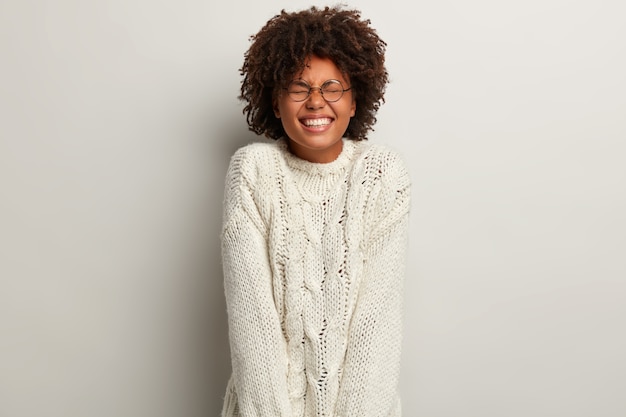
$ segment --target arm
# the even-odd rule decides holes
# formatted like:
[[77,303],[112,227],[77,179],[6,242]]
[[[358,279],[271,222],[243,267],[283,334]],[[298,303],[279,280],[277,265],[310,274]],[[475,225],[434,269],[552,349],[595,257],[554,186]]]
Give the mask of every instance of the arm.
[[287,387],[287,369],[286,346],[272,294],[272,273],[268,258],[267,235],[241,170],[241,161],[237,153],[231,162],[227,178],[224,211],[224,227],[222,235],[222,255],[233,372],[233,382],[240,416],[276,417],[291,415]]
[[404,276],[407,241],[410,188],[408,177],[404,171],[402,176],[396,178],[386,191],[382,192],[374,205],[377,218],[376,224],[365,247],[363,270],[357,301],[350,326],[345,365],[340,388],[336,411],[337,417],[361,416],[384,417],[399,416],[401,411],[397,389],[399,372],[402,328],[402,287]]

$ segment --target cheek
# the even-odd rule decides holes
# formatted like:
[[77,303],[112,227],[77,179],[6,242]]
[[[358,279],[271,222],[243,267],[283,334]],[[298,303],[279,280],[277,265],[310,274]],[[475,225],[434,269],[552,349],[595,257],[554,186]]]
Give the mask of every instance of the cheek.
[[289,119],[296,118],[300,111],[301,103],[297,103],[289,100],[278,100],[274,107],[274,111],[277,118],[285,119]]
[[276,118],[280,118],[285,116],[288,111],[288,107],[285,102],[285,98],[280,91],[273,94],[272,104],[273,110]]

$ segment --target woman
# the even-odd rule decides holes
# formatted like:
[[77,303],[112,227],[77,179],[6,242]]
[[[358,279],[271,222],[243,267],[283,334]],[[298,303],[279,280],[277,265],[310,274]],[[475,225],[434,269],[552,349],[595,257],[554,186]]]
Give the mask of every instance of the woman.
[[401,339],[402,286],[409,210],[410,180],[401,158],[394,151],[364,142],[374,123],[389,78],[384,63],[385,44],[357,10],[311,8],[303,11],[276,15],[253,37],[242,67],[241,99],[247,103],[244,109],[251,130],[277,140],[272,143],[255,143],[239,149],[232,158],[226,180],[222,250],[233,372],[226,395],[222,416],[399,416],[401,407],[397,390]]

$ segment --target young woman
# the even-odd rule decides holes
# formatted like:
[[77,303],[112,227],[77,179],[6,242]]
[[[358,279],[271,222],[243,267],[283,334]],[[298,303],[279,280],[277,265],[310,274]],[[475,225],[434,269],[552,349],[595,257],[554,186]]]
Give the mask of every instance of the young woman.
[[375,121],[389,77],[384,64],[385,44],[358,11],[339,8],[313,8],[293,13],[282,12],[273,18],[253,37],[242,68],[241,99],[247,102],[244,111],[251,130],[277,141],[270,143],[253,143],[238,150],[232,158],[226,180],[222,250],[233,372],[226,395],[222,416],[313,417],[399,416],[401,411],[397,389],[401,340],[402,287],[407,239],[410,181],[401,158],[394,151],[364,142]]

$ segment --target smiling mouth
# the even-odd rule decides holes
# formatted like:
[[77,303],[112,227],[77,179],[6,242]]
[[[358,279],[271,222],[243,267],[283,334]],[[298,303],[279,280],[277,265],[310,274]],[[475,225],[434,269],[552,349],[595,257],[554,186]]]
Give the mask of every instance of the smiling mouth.
[[308,127],[320,127],[328,125],[332,122],[332,118],[318,118],[310,119],[312,118],[302,119],[301,122],[302,124]]

